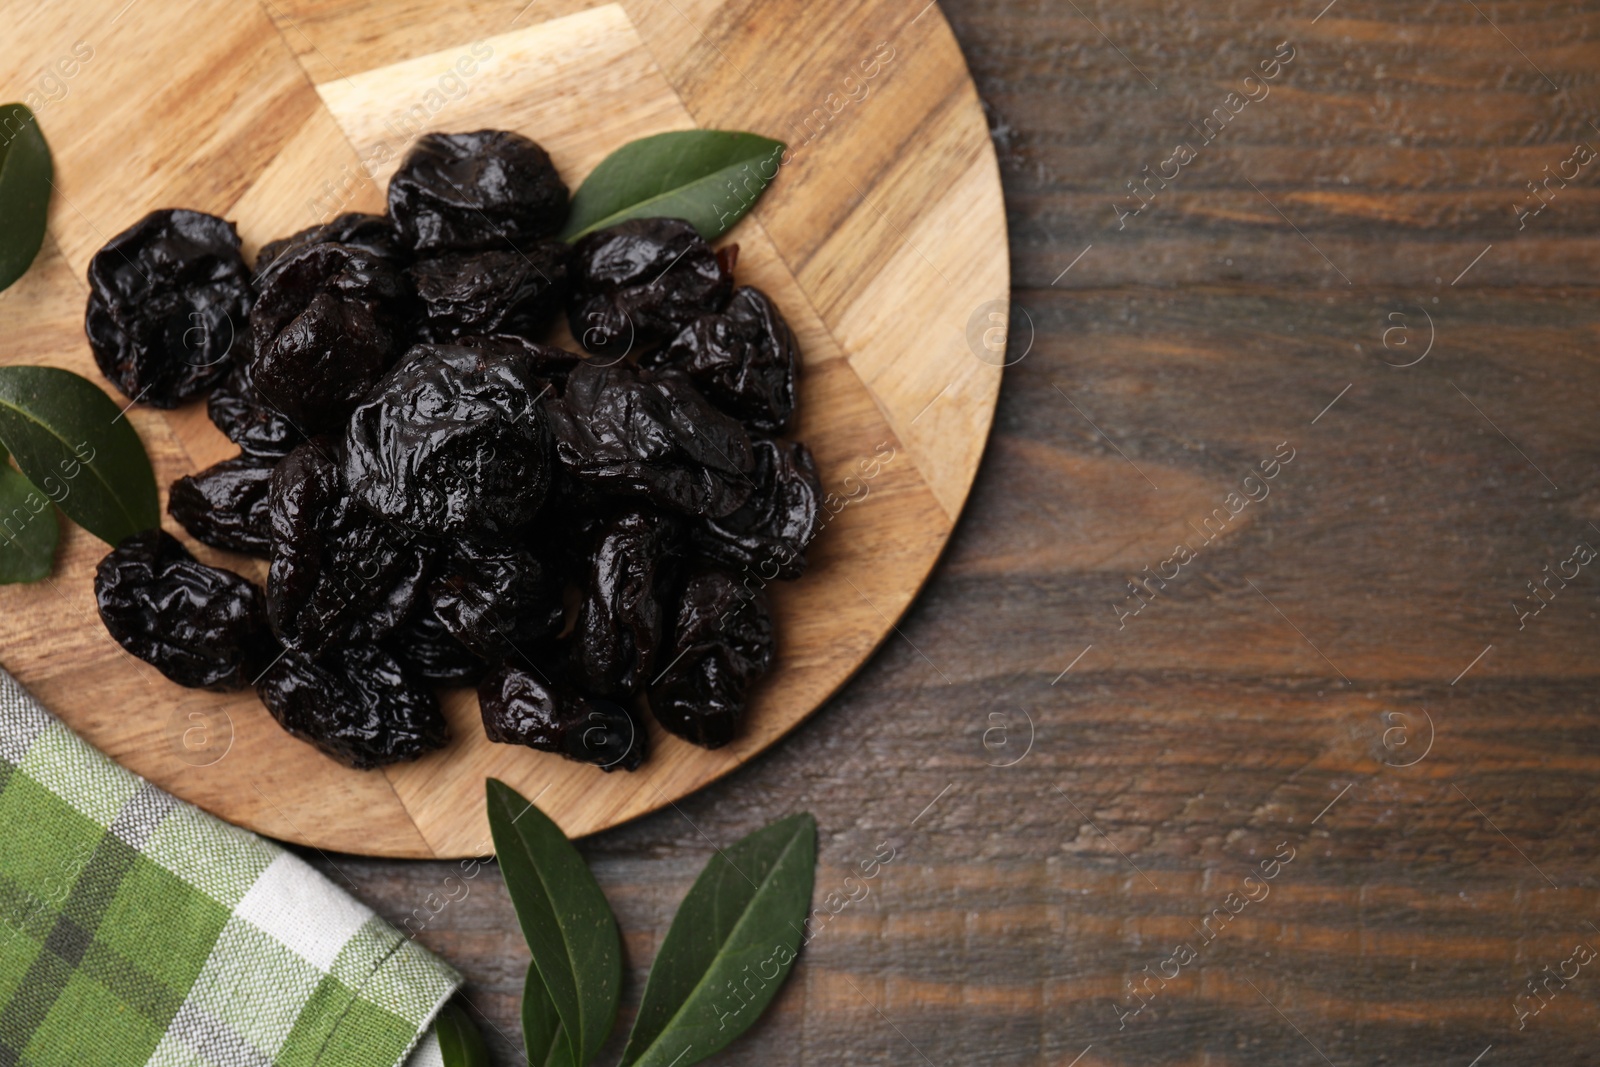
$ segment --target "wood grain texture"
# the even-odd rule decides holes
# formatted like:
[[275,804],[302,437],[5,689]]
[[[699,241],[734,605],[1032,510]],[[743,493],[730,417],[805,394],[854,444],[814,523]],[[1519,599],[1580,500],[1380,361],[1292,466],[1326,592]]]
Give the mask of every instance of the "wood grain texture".
[[[827,698],[892,630],[941,552],[975,474],[995,402],[1001,368],[975,358],[964,332],[972,308],[1006,296],[1008,271],[998,170],[958,47],[935,11],[913,28],[889,7],[845,10],[864,39],[798,49],[795,34],[829,22],[817,6],[731,22],[720,38],[724,53],[763,53],[764,96],[733,75],[708,77],[685,57],[684,25],[648,7],[420,4],[400,14],[383,4],[236,5],[200,0],[130,10],[108,0],[29,15],[21,33],[30,58],[73,47],[80,24],[95,27],[92,55],[41,116],[60,174],[46,255],[26,281],[0,298],[0,362],[54,362],[98,379],[81,333],[85,265],[104,240],[156,206],[184,205],[235,219],[249,253],[267,240],[350,210],[382,210],[384,186],[415,136],[432,129],[514,128],[540,140],[573,188],[607,153],[636,137],[699,125],[786,132],[787,71],[816,82],[820,108],[809,132],[857,158],[847,172],[832,173],[822,150],[801,149],[782,170],[776,191],[726,240],[740,245],[740,281],[761,286],[785,309],[804,350],[797,436],[810,444],[834,505],[804,581],[771,588],[780,661],[755,696],[744,736],[723,750],[706,753],[650,726],[652,757],[638,774],[610,774],[484,738],[472,692],[445,697],[454,740],[446,751],[378,773],[351,772],[282,733],[252,696],[186,693],[117,649],[94,618],[92,573],[103,546],[70,529],[52,583],[2,591],[4,664],[90,741],[179,796],[252,829],[322,848],[409,857],[468,856],[487,848],[481,784],[491,774],[521,788],[574,835],[602,829],[680,799],[769,746]],[[163,484],[233,453],[197,403],[170,415],[133,410]],[[262,579],[261,563],[202,549],[198,554]],[[848,100],[859,78],[881,92]],[[713,4],[693,14],[723,19]]]
[[[1600,978],[1588,964],[1519,1030],[1513,999],[1583,942],[1600,949],[1600,687],[1600,581],[1588,566],[1521,629],[1513,605],[1582,538],[1599,549],[1600,229],[1592,165],[1521,232],[1512,208],[1581,140],[1599,147],[1600,10],[1591,4],[1362,2],[1292,4],[1034,3],[943,2],[988,112],[1005,184],[1018,303],[1033,318],[1033,348],[1007,372],[990,446],[960,526],[929,586],[873,663],[782,745],[679,805],[583,842],[628,936],[627,1016],[674,909],[712,848],[802,807],[820,820],[819,906],[886,839],[898,858],[816,935],[766,1021],[712,1063],[1242,1067],[1246,1065],[1450,1067],[1592,1063],[1600,1040]],[[496,871],[332,857],[313,859],[462,967],[500,1064],[515,1064],[515,1002],[526,960]],[[1291,68],[1124,231],[1111,210],[1135,177],[1282,40],[1299,47]],[[1140,614],[1118,629],[1129,579],[1161,564],[1283,440],[1296,457]],[[1209,945],[1195,930],[1283,841],[1296,857]],[[1115,1008],[1183,942],[1199,956],[1120,1029]]]

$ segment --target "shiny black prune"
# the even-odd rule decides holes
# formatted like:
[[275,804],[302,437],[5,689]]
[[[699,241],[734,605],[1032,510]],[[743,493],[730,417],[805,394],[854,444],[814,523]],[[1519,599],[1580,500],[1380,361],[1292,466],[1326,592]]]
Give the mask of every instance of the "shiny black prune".
[[637,370],[626,363],[605,367],[586,362],[572,371],[561,399],[546,401],[558,457],[568,474],[607,493],[642,496],[659,505],[694,515],[723,517],[740,507],[753,489],[748,477],[753,461],[748,435],[737,421],[717,410],[679,373]]
[[246,330],[253,297],[250,272],[241,255],[239,240],[233,224],[215,216],[189,210],[164,210],[152,212],[107,243],[90,261],[88,272],[90,291],[84,328],[98,366],[107,379],[128,397],[167,410],[204,393],[227,375],[232,366],[235,337]]
[[345,213],[324,224],[311,227],[262,246],[256,262],[258,288],[272,270],[273,265],[288,253],[312,244],[339,244],[357,248],[375,257],[402,266],[411,258],[390,217],[360,213]]
[[705,570],[692,575],[687,581],[673,626],[673,640],[660,654],[669,663],[647,694],[651,711],[661,727],[695,744],[710,748],[722,747],[736,736],[752,685],[771,665],[774,649],[772,624],[764,593],[752,591],[721,570]]
[[359,400],[378,382],[400,352],[399,324],[407,289],[396,267],[359,249],[337,244],[310,244],[285,254],[273,266],[250,317],[256,349],[252,370],[255,387],[266,401],[305,433],[331,432],[341,427]]
[[434,552],[432,546],[408,532],[368,515],[346,496],[338,475],[337,443],[326,437],[308,440],[277,465],[273,473],[270,494],[272,553],[267,589],[268,616],[277,635],[287,645],[317,658],[341,644],[378,642],[407,619],[421,597]]
[[568,206],[567,190],[546,152],[537,143],[511,131],[482,130],[468,133],[429,133],[418,139],[388,183],[388,208],[405,240],[421,255],[456,250],[519,249],[558,232],[566,221]]
[[385,644],[408,670],[423,681],[439,685],[454,686],[475,685],[490,670],[490,665],[458,642],[430,610],[423,610],[415,615],[390,635]]
[[434,694],[411,677],[389,653],[372,645],[356,645],[338,650],[320,662],[291,649],[266,671],[257,685],[258,696],[286,732],[309,743],[350,768],[363,770],[414,759],[445,746],[449,730]]
[[529,550],[498,549],[485,553],[459,548],[429,585],[433,613],[462,645],[486,660],[497,661],[553,635],[561,628],[564,612],[561,587],[543,563]]
[[478,687],[480,708],[486,735],[491,742],[525,745],[542,751],[559,752],[567,758],[596,765],[608,772],[619,767],[632,772],[642,764],[647,751],[647,733],[630,712],[611,701],[583,697],[562,690],[520,667],[507,664],[484,679]]
[[732,276],[691,224],[679,218],[632,219],[586,236],[574,246],[570,270],[569,324],[571,332],[589,352],[618,358],[632,351],[643,352],[676,335],[681,329],[704,314],[723,310],[733,290]]
[[109,633],[127,651],[154,666],[169,679],[187,687],[223,690],[246,687],[277,653],[257,587],[235,573],[199,563],[177,539],[157,528],[125,538],[97,567],[95,590],[99,613]]
[[550,436],[547,415],[537,399],[542,387],[524,361],[462,346],[417,344],[354,412],[345,437],[344,480],[353,496],[375,514],[417,533],[489,541],[508,538],[526,529],[544,501],[550,478]]
[[[229,375],[213,389],[207,400],[207,412],[213,424],[240,447],[243,454],[272,462],[286,455],[305,438],[289,419],[266,400],[255,387],[250,353],[253,349],[241,353]],[[239,338],[243,344],[251,336],[247,333]]]
[[753,431],[778,434],[788,426],[795,407],[795,380],[798,368],[798,345],[787,322],[765,293],[750,286],[737,289],[724,311],[702,316],[683,328],[669,344],[646,361],[650,365],[671,365],[686,373],[709,399],[742,422]]
[[214,547],[264,558],[270,556],[271,538],[269,492],[273,468],[271,464],[249,456],[240,456],[214,465],[196,474],[183,477],[174,482],[169,495],[168,512],[197,540]]
[[681,560],[681,528],[673,517],[634,508],[618,515],[607,524],[593,553],[575,623],[571,661],[577,683],[583,690],[606,696],[623,696],[635,692],[650,681],[670,612],[663,609],[663,599],[669,594]]
[[755,574],[763,580],[799,578],[805,570],[805,550],[818,531],[823,493],[815,463],[808,448],[801,442],[786,443],[765,438],[752,439],[755,462],[751,478],[756,488],[740,508],[724,518],[704,520],[692,530],[693,545],[703,554],[736,570]]
[[464,335],[507,333],[532,337],[544,332],[561,310],[567,282],[567,246],[557,241],[539,241],[519,251],[494,251],[446,254],[416,262],[407,272],[423,308],[417,328],[421,339],[445,343]]

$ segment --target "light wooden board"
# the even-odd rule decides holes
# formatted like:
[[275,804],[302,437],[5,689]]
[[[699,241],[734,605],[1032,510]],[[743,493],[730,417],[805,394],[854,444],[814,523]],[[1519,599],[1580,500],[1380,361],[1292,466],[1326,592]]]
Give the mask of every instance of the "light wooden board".
[[[99,380],[81,332],[86,262],[104,241],[156,207],[188,206],[236,219],[247,249],[345,210],[382,210],[384,183],[415,134],[432,129],[511,128],[537,139],[573,186],[608,152],[635,136],[696,126],[755,130],[788,140],[795,151],[764,201],[726,240],[740,245],[739,276],[774,295],[805,349],[798,434],[814,449],[827,489],[850,499],[814,545],[807,578],[772,589],[780,643],[778,666],[756,696],[743,738],[709,753],[652,730],[652,756],[640,772],[607,774],[548,755],[485,741],[470,691],[444,699],[454,738],[447,751],[381,772],[351,772],[282,733],[253,696],[184,691],[118,649],[95,617],[91,576],[105,546],[68,527],[51,583],[0,589],[0,661],[87,739],[165,788],[245,827],[323,848],[390,856],[459,856],[490,851],[481,795],[486,775],[509,780],[577,836],[671,803],[753,757],[814,710],[888,637],[939,555],[964,502],[989,430],[1001,370],[973,353],[968,322],[1003,322],[1009,283],[1004,211],[988,130],[961,57],[936,7],[783,2],[745,8],[713,2],[468,4],[415,0],[402,4],[117,0],[40,8],[22,15],[6,63],[92,50],[39,116],[58,166],[48,242],[30,275],[0,297],[0,362],[60,365]],[[174,413],[131,410],[163,484],[234,453],[197,404]],[[200,547],[198,555],[261,579],[263,564]],[[34,85],[43,71],[7,70],[6,84]]]

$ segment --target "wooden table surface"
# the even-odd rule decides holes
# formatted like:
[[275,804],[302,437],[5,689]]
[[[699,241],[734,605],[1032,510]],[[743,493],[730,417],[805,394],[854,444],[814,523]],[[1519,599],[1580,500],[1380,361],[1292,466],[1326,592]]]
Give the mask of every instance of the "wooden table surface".
[[[818,901],[886,841],[896,858],[817,934],[768,1018],[715,1062],[727,1064],[1410,1064],[1455,1067],[1594,1062],[1600,1036],[1600,892],[1600,699],[1596,685],[1600,518],[1598,165],[1600,6],[1499,0],[1235,0],[1229,3],[944,2],[987,106],[1004,171],[1019,316],[992,440],[958,534],[920,601],[868,668],[787,742],[719,784],[666,810],[584,842],[628,938],[627,1015],[671,914],[712,848],[797,808],[814,811],[822,830]],[[516,1003],[527,958],[496,869],[312,855],[313,861],[462,968],[500,1063],[516,1063]]]

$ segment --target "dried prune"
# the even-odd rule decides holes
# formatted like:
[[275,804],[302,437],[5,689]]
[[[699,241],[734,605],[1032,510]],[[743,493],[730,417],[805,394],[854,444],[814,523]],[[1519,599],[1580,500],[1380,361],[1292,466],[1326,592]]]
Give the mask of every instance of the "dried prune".
[[670,344],[645,362],[650,365],[669,365],[684,371],[710,400],[755,431],[778,434],[786,428],[795,408],[795,381],[798,365],[798,346],[790,327],[765,293],[752,287],[738,288],[724,311],[702,316],[683,328]]
[[385,643],[406,667],[421,680],[440,685],[475,685],[490,669],[489,664],[473,654],[453,636],[430,610],[422,610],[391,634]]
[[177,539],[157,528],[125,538],[97,567],[95,590],[99,613],[108,631],[125,650],[156,667],[165,676],[183,686],[222,690],[246,687],[278,652],[267,625],[260,590],[238,574],[199,563]]
[[232,370],[211,392],[207,401],[207,412],[214,425],[239,446],[243,454],[273,461],[286,455],[305,438],[291,421],[264,398],[255,387],[252,368],[254,347],[249,345],[250,331],[240,335],[239,343],[246,346],[239,353]]
[[338,244],[311,244],[285,254],[274,264],[251,315],[256,350],[252,370],[254,383],[261,396],[307,434],[339,429],[359,400],[378,382],[400,351],[399,320],[406,291],[402,277],[391,264],[359,249]]
[[573,760],[597,765],[608,772],[619,767],[631,772],[641,765],[646,754],[647,733],[628,710],[610,701],[584,697],[562,690],[521,668],[507,664],[479,683],[479,702],[486,735],[491,742],[525,745],[543,751],[557,752]]
[[413,611],[422,593],[434,551],[430,544],[361,510],[344,494],[339,478],[335,441],[315,437],[295,449],[273,472],[270,495],[272,551],[267,590],[268,617],[283,643],[318,658],[339,644],[377,642],[401,624]]
[[590,352],[618,358],[632,350],[643,352],[670,338],[703,314],[722,310],[732,294],[732,277],[693,225],[679,218],[632,219],[586,236],[574,246],[570,270],[569,326],[573,335]]
[[90,261],[88,272],[90,291],[84,327],[98,367],[110,382],[130,398],[167,410],[204,393],[230,372],[236,336],[246,330],[253,296],[249,269],[244,262],[234,224],[214,216],[189,210],[154,211],[107,243]]
[[748,477],[753,462],[748,435],[737,421],[717,410],[680,374],[637,370],[625,363],[607,367],[586,363],[572,370],[562,398],[546,402],[561,464],[570,475],[608,493],[643,496],[657,504],[695,515],[725,516],[740,507],[753,489]]
[[565,294],[567,247],[558,241],[540,241],[520,251],[494,251],[446,254],[416,262],[407,272],[423,308],[417,328],[422,339],[440,342],[450,341],[462,335],[504,333],[534,336],[546,329],[560,311]]
[[290,649],[266,671],[257,685],[258,695],[276,720],[290,734],[308,742],[345,765],[362,770],[414,759],[446,745],[449,731],[434,694],[411,677],[389,653],[372,645],[356,645],[338,650],[321,662]]
[[550,432],[544,408],[536,401],[541,388],[526,362],[463,346],[416,345],[353,413],[345,438],[344,479],[354,497],[375,514],[420,534],[490,540],[507,538],[527,528],[544,501],[550,478]]
[[709,748],[719,748],[733,739],[744,716],[749,691],[753,683],[770,668],[774,647],[771,619],[763,592],[751,592],[721,570],[704,570],[689,577],[673,625],[673,642],[661,652],[668,665],[648,693],[651,712],[662,727],[692,743]]
[[183,477],[174,482],[169,495],[168,512],[196,539],[211,546],[264,558],[270,555],[271,539],[269,492],[273,468],[270,464],[249,456],[240,456],[217,464],[196,474]]
[[666,515],[633,508],[616,516],[607,525],[593,554],[573,632],[572,665],[581,688],[607,697],[631,694],[649,682],[668,616],[661,603],[669,592],[681,560],[681,532],[678,521]]
[[486,660],[497,661],[544,638],[552,636],[560,629],[564,614],[562,590],[542,562],[527,550],[503,549],[486,554],[459,548],[431,582],[429,592],[434,614],[460,643]]
[[421,255],[453,250],[517,249],[558,232],[566,221],[568,207],[567,190],[546,152],[537,143],[511,131],[482,130],[468,133],[429,133],[418,139],[388,183],[388,208],[405,240]]
[[805,570],[805,550],[818,531],[821,513],[822,487],[811,452],[802,442],[785,443],[765,438],[752,439],[755,461],[751,479],[756,488],[740,508],[726,517],[704,519],[691,533],[694,546],[702,553],[735,569],[756,573],[762,580],[799,578]]
[[356,248],[397,265],[404,265],[409,259],[409,251],[403,244],[390,217],[360,213],[344,213],[327,223],[301,230],[289,237],[273,241],[263,246],[257,256],[256,267],[258,287],[272,271],[273,265],[288,253],[311,244],[341,244]]

